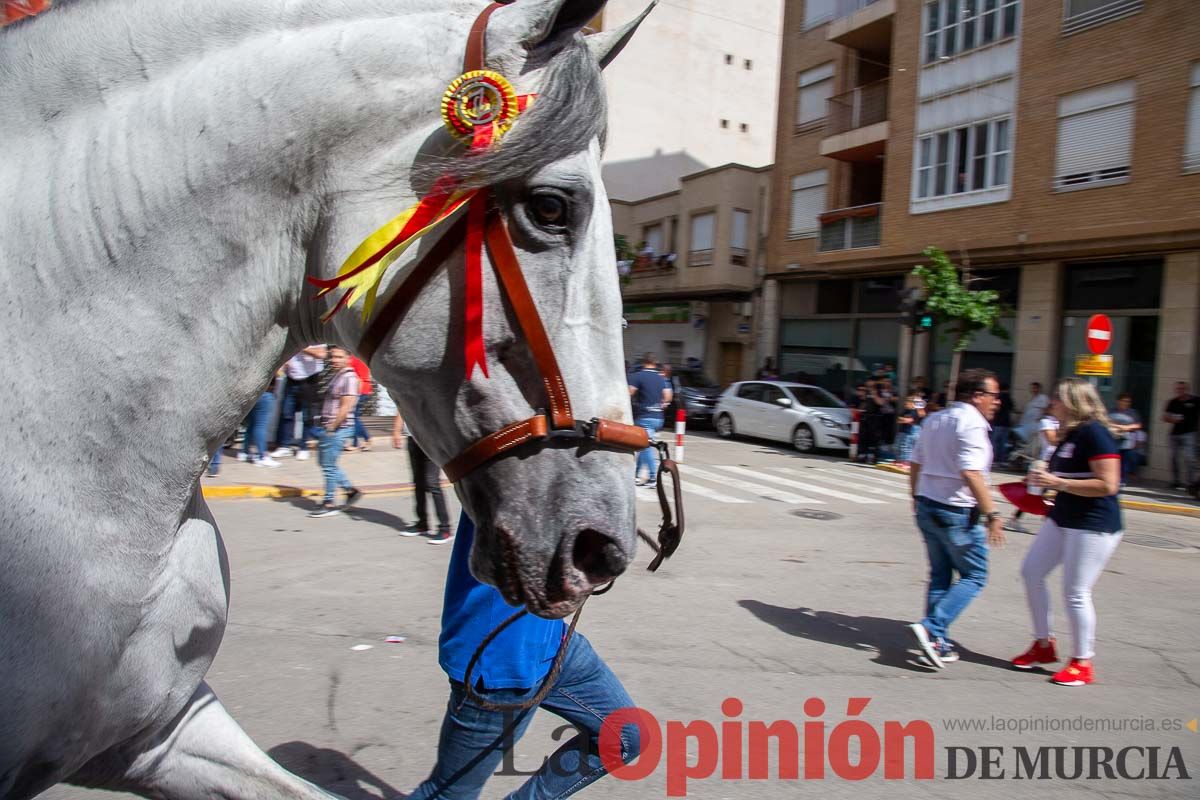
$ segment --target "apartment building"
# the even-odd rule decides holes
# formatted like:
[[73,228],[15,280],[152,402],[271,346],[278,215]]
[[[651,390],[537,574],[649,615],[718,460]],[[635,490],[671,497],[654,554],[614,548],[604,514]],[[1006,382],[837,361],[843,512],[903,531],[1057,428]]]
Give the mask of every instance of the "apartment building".
[[623,266],[622,293],[625,305],[625,354],[632,359],[649,350],[673,365],[700,364],[707,376],[723,385],[752,375],[756,351],[753,326],[755,291],[764,271],[768,195],[770,188],[770,167],[752,168],[734,163],[682,177],[676,190],[634,202],[612,200],[614,231],[629,243],[636,256]]
[[776,354],[783,372],[843,393],[878,364],[897,364],[903,376],[925,375],[937,387],[948,376],[952,344],[938,333],[913,335],[897,318],[898,296],[926,245],[938,245],[969,270],[977,288],[995,288],[1014,311],[1004,322],[1011,339],[981,336],[972,344],[963,363],[994,369],[1023,403],[1027,384],[1073,374],[1089,316],[1105,312],[1113,321],[1114,374],[1097,380],[1106,401],[1127,390],[1150,425],[1151,476],[1164,477],[1167,426],[1158,422],[1174,381],[1200,379],[1200,5],[1192,0],[797,0],[786,5],[772,202],[782,211],[771,220],[764,287],[763,351]]
[[[732,162],[756,167],[771,163],[775,139],[775,118],[783,0],[759,0],[735,6],[720,0],[674,0],[657,4],[617,59],[604,69],[609,111],[609,129],[603,164],[603,176],[609,196],[632,202],[677,190],[683,176]],[[642,12],[651,0],[609,0],[594,26],[604,30],[624,24]]]

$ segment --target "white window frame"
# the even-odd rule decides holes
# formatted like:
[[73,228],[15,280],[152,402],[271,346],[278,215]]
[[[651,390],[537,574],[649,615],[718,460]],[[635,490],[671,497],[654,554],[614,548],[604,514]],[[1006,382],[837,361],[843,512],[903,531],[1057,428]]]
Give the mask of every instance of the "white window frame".
[[[1020,0],[925,0],[921,9],[921,30],[920,49],[922,65],[929,66],[1014,38],[1018,33],[1020,25]],[[992,38],[984,42],[984,30],[989,21],[992,26]],[[930,8],[936,9],[937,27],[931,27]],[[968,30],[971,38],[971,46],[964,46]],[[929,53],[931,43],[933,47],[932,58]]]
[[[811,172],[792,176],[788,221],[788,240],[818,237],[820,226],[819,217],[827,208],[826,192],[828,183],[828,170],[818,170]],[[796,219],[796,200],[798,192],[808,192],[810,197],[819,193],[820,203],[812,205],[820,207],[813,215],[811,222]]]
[[[1053,176],[1053,187],[1055,191],[1073,191],[1128,183],[1131,178],[1133,148],[1136,129],[1136,84],[1132,79],[1099,86],[1064,95],[1059,98],[1055,169]],[[1127,151],[1122,165],[1112,165],[1082,172],[1068,171],[1062,164],[1064,148],[1063,138],[1065,121],[1071,120],[1088,126],[1087,117],[1095,118],[1103,114],[1120,114],[1124,109],[1128,109]]]
[[[689,252],[711,251],[715,248],[716,228],[716,212],[711,210],[693,214],[690,218],[689,223],[689,241],[690,243]],[[709,238],[707,246],[702,247],[698,246],[697,235],[698,226],[696,222],[707,218],[709,226]]]
[[[795,125],[797,131],[813,128],[824,123],[828,112],[828,99],[833,95],[834,77],[834,62],[828,62],[800,73],[797,79]],[[803,100],[806,93],[819,96],[819,114],[805,119],[801,116],[805,106]],[[823,90],[825,95],[820,96]]]
[[[1013,118],[1009,113],[921,133],[915,140],[911,200],[913,213],[1008,200],[1010,195],[1013,146]],[[959,163],[960,141],[965,142],[965,163]],[[984,149],[981,155],[978,151],[980,130],[984,131]],[[959,173],[964,173],[963,190],[955,190]],[[937,192],[940,182],[943,191]],[[983,185],[975,186],[980,179]]]
[[750,212],[742,209],[734,209],[732,213],[732,222],[730,243],[730,247],[749,251]]
[[1188,173],[1200,173],[1200,61],[1191,65],[1190,99],[1183,157],[1183,172]]

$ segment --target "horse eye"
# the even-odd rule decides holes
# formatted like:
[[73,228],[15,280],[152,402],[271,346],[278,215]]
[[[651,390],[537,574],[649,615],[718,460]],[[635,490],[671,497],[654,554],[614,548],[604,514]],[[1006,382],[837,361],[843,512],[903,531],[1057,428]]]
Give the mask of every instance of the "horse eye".
[[544,227],[551,228],[560,228],[566,225],[568,214],[568,204],[563,198],[556,194],[542,192],[532,195],[529,202],[529,210],[535,222]]

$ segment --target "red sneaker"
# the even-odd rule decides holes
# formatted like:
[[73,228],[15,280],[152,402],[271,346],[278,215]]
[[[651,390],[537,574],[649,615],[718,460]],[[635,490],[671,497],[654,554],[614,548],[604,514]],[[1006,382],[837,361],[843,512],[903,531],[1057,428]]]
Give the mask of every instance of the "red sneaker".
[[1054,663],[1058,661],[1055,649],[1055,640],[1051,638],[1048,645],[1043,646],[1036,640],[1026,652],[1014,658],[1010,663],[1015,669],[1028,670],[1037,665]]
[[1071,659],[1066,668],[1055,674],[1051,679],[1054,684],[1065,686],[1082,686],[1092,683],[1094,679],[1093,667],[1090,662],[1085,664],[1078,659]]

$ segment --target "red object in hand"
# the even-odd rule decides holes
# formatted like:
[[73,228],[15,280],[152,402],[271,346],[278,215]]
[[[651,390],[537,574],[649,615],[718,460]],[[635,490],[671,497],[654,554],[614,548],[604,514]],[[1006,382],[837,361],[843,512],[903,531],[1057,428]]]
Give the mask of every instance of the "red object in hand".
[[997,487],[1003,496],[1018,509],[1023,512],[1041,516],[1047,515],[1050,507],[1046,503],[1041,495],[1032,495],[1028,493],[1027,488],[1024,482],[1011,482],[1002,484]]

